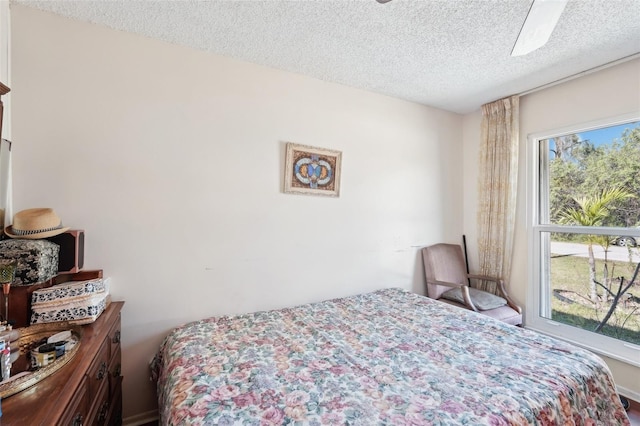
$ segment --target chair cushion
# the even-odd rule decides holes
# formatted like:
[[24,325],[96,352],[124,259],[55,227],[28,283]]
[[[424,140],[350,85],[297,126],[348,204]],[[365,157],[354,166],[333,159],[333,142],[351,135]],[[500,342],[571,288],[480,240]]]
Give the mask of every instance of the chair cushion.
[[522,315],[517,312],[510,307],[506,305],[492,310],[487,311],[483,311],[482,314],[489,316],[495,319],[506,323],[512,325],[516,326],[522,324]]
[[[484,311],[498,308],[507,304],[507,301],[503,298],[487,292],[469,287],[469,295],[472,302],[479,310]],[[461,288],[454,288],[443,293],[441,297],[450,300],[463,304],[464,304],[464,300]]]

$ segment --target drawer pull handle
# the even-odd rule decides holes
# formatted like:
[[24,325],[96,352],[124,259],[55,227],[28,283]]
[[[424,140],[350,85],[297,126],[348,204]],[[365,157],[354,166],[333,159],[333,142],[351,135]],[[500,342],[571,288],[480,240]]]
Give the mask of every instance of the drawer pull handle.
[[83,418],[82,414],[79,413],[73,420],[72,425],[75,426],[82,426],[83,424]]
[[96,378],[97,380],[101,380],[103,379],[105,375],[107,370],[107,366],[106,362],[103,361],[100,366],[100,368],[98,372],[97,373]]
[[121,331],[119,330],[115,332],[113,337],[111,342],[115,344],[120,343],[121,335]]
[[113,377],[116,378],[120,376],[121,374],[121,363],[117,364],[112,374]]
[[101,407],[98,417],[97,416],[97,421],[99,424],[103,423],[106,419],[109,407],[109,402],[105,401]]

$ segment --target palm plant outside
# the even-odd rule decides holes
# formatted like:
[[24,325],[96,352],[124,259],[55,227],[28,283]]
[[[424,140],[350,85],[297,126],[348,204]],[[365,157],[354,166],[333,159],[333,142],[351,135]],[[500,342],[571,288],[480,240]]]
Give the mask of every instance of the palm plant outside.
[[[582,197],[574,200],[578,207],[574,207],[566,208],[561,215],[561,223],[591,227],[603,226],[610,215],[612,208],[616,202],[635,197],[635,195],[621,188],[612,188],[604,190],[598,194],[586,197]],[[596,235],[586,235],[584,237],[588,247],[590,290],[590,298],[593,303],[597,303],[599,298],[597,292],[595,255],[593,249],[593,244],[598,244],[605,248],[606,253],[610,242],[610,238],[606,236]]]

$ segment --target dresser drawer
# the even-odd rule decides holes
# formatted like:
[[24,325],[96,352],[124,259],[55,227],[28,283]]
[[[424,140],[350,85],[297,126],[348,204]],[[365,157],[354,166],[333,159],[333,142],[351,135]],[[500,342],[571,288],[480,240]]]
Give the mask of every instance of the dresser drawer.
[[114,355],[120,348],[121,332],[121,320],[119,315],[117,319],[111,328],[108,334],[108,339],[110,343],[109,358],[110,356],[110,360]]
[[122,380],[121,352],[119,347],[117,350],[112,356],[111,361],[109,368],[109,383],[110,395],[112,398],[115,394],[116,389],[120,388]]
[[108,341],[105,339],[99,349],[90,367],[87,371],[88,392],[91,400],[95,400],[95,399],[103,386],[108,394],[109,387],[108,383],[109,379],[109,356],[108,358],[109,348]]
[[[110,409],[109,387],[107,386],[105,381],[104,386],[100,387],[97,394],[90,412],[89,416],[89,420],[87,425],[100,426],[106,425]],[[105,378],[106,381],[106,375]]]
[[89,400],[87,388],[87,379],[85,377],[76,391],[72,399],[57,424],[61,426],[78,426],[87,425],[90,400]]
[[108,419],[108,426],[121,426],[123,422],[122,417],[122,396],[121,387],[116,388],[116,394],[112,395],[110,411]]

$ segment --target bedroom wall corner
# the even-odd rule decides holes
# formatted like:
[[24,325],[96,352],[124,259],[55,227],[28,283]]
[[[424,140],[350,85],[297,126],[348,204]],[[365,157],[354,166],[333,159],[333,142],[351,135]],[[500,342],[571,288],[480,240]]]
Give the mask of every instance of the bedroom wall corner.
[[469,266],[471,271],[478,271],[479,263],[477,237],[478,239],[477,226],[478,180],[479,176],[478,164],[479,160],[480,134],[481,122],[482,118],[481,111],[477,111],[464,115],[463,120],[463,155],[462,159],[463,181],[464,181],[463,188],[464,199],[463,204],[463,233],[466,237]]

